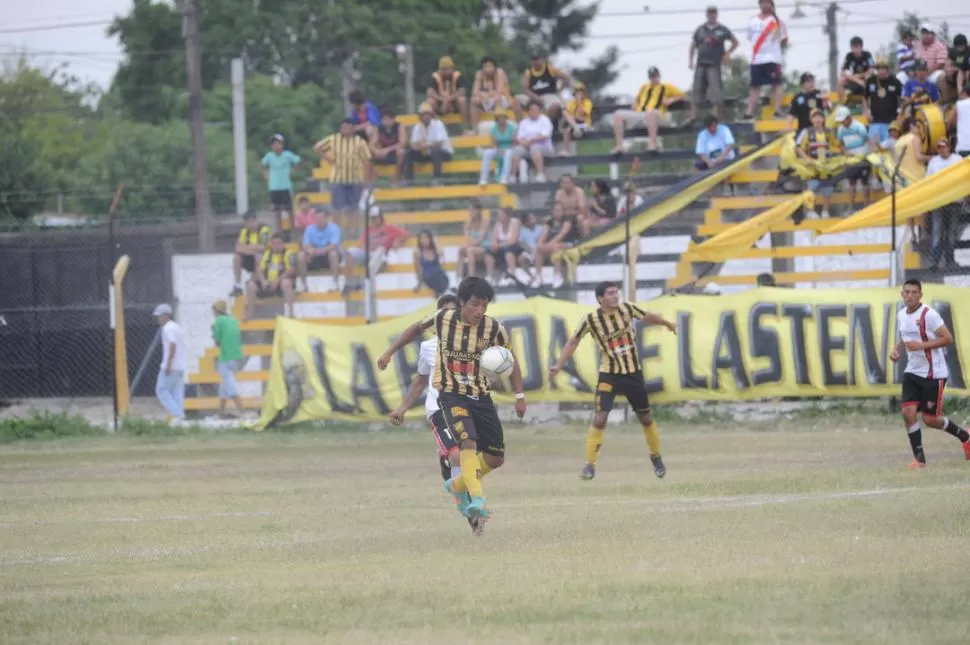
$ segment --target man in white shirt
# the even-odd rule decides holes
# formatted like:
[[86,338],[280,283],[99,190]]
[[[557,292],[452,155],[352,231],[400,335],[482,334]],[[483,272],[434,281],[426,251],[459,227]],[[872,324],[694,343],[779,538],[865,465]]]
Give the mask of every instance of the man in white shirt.
[[953,344],[953,337],[938,312],[922,303],[922,290],[920,281],[911,278],[904,283],[902,293],[904,305],[897,314],[897,324],[899,341],[890,354],[891,360],[895,362],[906,352],[906,362],[902,385],[902,414],[908,433],[915,460],[908,466],[912,469],[926,468],[926,461],[922,443],[921,428],[916,414],[921,412],[924,425],[942,430],[955,437],[962,443],[965,459],[970,460],[970,435],[966,430],[942,415],[944,389],[948,376],[948,368],[944,348]]
[[184,420],[184,378],[188,365],[187,351],[182,329],[172,318],[172,308],[167,304],[160,304],[153,310],[153,315],[161,329],[161,338],[163,353],[162,360],[156,386],[156,396],[168,414],[172,423]]
[[970,80],[960,90],[959,99],[955,104],[953,109],[949,114],[947,123],[950,129],[956,131],[956,151],[958,155],[965,158],[970,156]]
[[777,15],[773,0],[759,0],[760,13],[751,19],[748,26],[748,38],[753,44],[750,71],[750,90],[745,118],[749,119],[754,118],[762,87],[770,85],[774,110],[776,118],[782,118],[783,80],[782,68],[783,58],[783,49],[788,43],[787,27]]
[[413,127],[410,141],[405,160],[405,177],[409,180],[414,180],[414,163],[419,162],[430,162],[433,167],[433,177],[438,180],[442,174],[442,163],[452,160],[453,148],[446,128],[442,121],[435,115],[431,104],[425,103],[419,107],[419,122]]
[[518,168],[522,158],[527,155],[531,158],[536,170],[535,182],[546,182],[544,171],[544,157],[554,154],[552,139],[553,133],[553,123],[542,111],[542,105],[537,101],[533,101],[529,104],[528,115],[518,125],[516,133],[516,144],[513,150],[511,166],[513,171]]

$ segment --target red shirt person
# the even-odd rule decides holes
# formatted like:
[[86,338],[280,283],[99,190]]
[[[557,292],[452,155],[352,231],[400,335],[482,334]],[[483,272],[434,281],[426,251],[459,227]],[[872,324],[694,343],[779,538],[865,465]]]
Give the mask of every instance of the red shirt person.
[[380,208],[375,206],[370,209],[368,230],[361,235],[359,248],[348,249],[348,257],[352,264],[363,266],[366,260],[365,249],[369,249],[371,273],[372,277],[380,272],[386,264],[387,253],[393,249],[400,248],[401,244],[410,237],[410,232],[406,229],[386,223],[384,216]]

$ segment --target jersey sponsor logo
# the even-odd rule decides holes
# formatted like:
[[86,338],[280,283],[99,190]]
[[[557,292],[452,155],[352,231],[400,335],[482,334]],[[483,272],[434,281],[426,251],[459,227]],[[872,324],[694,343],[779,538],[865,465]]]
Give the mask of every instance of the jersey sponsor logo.
[[453,424],[453,430],[454,434],[458,436],[459,441],[464,441],[468,439],[468,434],[462,421],[458,421]]
[[469,362],[451,361],[448,364],[448,370],[454,375],[465,375],[474,374],[475,370],[475,365]]
[[613,391],[613,385],[609,383],[603,382],[599,382],[596,389],[600,392],[609,393]]
[[450,408],[450,412],[453,417],[466,417],[470,416],[466,408],[455,406]]

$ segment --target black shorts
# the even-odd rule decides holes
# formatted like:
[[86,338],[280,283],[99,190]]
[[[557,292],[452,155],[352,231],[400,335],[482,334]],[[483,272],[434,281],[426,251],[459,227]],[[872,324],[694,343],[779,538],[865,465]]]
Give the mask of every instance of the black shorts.
[[290,190],[279,190],[275,191],[270,191],[270,199],[274,209],[280,210],[284,210],[288,212],[292,212],[292,196]]
[[763,64],[750,65],[749,69],[750,73],[750,87],[776,86],[781,85],[782,81],[781,65],[774,63],[761,63]]
[[378,157],[375,155],[372,160],[372,163],[376,165],[396,165],[398,161],[398,154],[396,150],[389,152],[385,157]]
[[442,411],[440,409],[429,418],[429,422],[432,433],[435,440],[439,457],[446,457],[453,451],[458,449],[458,444],[448,427],[445,421]]
[[273,289],[263,289],[261,286],[256,293],[258,299],[281,298],[283,297],[283,293],[281,288]]
[[465,396],[446,393],[441,393],[439,397],[439,407],[442,412],[448,428],[458,444],[466,440],[476,440],[478,451],[503,458],[505,451],[503,429],[492,400],[488,395],[475,399]]
[[245,254],[239,254],[241,267],[246,271],[250,273],[254,273],[256,264],[254,256]]
[[642,372],[639,371],[633,374],[621,375],[600,372],[596,389],[595,402],[596,412],[610,412],[613,408],[614,400],[617,395],[624,395],[635,413],[650,412],[650,406]]
[[943,415],[943,396],[947,379],[932,379],[905,372],[902,384],[902,407],[917,406],[918,411],[936,416]]
[[867,163],[861,163],[856,166],[848,168],[846,172],[846,178],[850,181],[861,181],[864,183],[868,183],[871,175],[871,165]]
[[328,254],[319,254],[311,257],[307,265],[307,269],[312,271],[319,270],[330,270],[330,259]]
[[866,92],[865,87],[857,83],[849,81],[845,85],[845,87],[847,94],[855,96],[865,96]]

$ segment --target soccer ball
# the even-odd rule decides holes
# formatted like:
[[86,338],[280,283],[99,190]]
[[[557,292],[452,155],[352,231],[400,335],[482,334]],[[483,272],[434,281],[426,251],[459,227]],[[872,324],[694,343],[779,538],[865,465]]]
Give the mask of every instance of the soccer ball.
[[493,346],[485,350],[480,357],[480,365],[483,370],[501,378],[511,372],[515,362],[511,352],[507,348],[503,347]]

